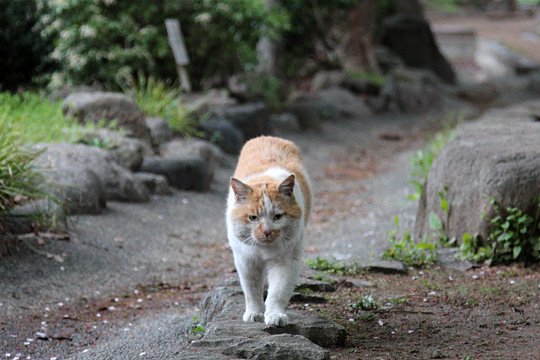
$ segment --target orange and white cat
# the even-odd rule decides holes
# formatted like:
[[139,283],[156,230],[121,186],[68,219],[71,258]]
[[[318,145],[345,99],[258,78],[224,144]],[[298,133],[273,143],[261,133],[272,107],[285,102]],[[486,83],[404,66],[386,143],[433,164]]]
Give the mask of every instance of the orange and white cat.
[[[304,168],[299,150],[292,142],[274,137],[263,136],[248,141],[242,149],[234,176],[231,180],[226,215],[226,219],[229,243],[233,251],[234,259],[244,293],[246,306],[243,320],[247,322],[262,321],[269,325],[284,326],[288,321],[285,310],[293,291],[301,269],[304,245],[304,229],[309,217],[312,198],[308,177]],[[268,288],[267,301],[262,301],[266,284]]]

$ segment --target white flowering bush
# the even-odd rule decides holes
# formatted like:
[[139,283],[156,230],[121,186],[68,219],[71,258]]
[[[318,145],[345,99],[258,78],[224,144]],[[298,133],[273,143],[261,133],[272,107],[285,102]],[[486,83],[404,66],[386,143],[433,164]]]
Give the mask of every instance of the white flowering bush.
[[115,88],[138,73],[164,80],[175,80],[177,75],[173,56],[168,44],[164,20],[169,17],[180,20],[191,64],[188,69],[195,87],[224,81],[228,75],[249,68],[255,61],[256,43],[264,30],[276,35],[278,27],[286,23],[286,17],[267,13],[264,8],[263,0],[192,0],[188,1],[168,0],[151,1],[141,0],[122,1],[118,0],[48,0],[53,20],[47,30],[58,35],[53,57],[61,63],[61,71],[53,77],[59,83],[89,84],[98,83],[108,88]]

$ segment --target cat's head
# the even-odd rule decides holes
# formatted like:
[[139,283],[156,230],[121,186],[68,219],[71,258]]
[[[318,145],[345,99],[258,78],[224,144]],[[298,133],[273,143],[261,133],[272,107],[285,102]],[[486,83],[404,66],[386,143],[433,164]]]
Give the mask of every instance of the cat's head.
[[295,199],[293,192],[296,177],[292,174],[281,182],[271,178],[258,178],[251,182],[244,183],[234,178],[231,179],[231,187],[234,193],[236,203],[232,213],[235,231],[238,238],[248,244],[269,246],[275,244],[281,244],[286,243],[293,238],[296,233],[301,216],[301,209]]

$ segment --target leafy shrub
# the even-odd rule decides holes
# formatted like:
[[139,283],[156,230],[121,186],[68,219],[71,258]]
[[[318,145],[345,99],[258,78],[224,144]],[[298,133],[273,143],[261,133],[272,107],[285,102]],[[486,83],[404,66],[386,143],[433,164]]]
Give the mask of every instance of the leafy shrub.
[[401,238],[399,236],[399,232],[400,228],[399,223],[399,218],[397,215],[394,219],[395,228],[389,233],[389,237],[390,245],[385,250],[383,254],[383,258],[388,259],[392,259],[400,261],[409,266],[421,267],[433,264],[437,261],[437,246],[434,244],[423,240],[417,243],[413,239],[409,230],[405,230]]
[[164,82],[151,77],[149,78],[139,75],[136,81],[132,80],[129,86],[123,91],[131,96],[146,115],[160,117],[168,121],[171,128],[176,132],[183,135],[192,135],[194,132],[194,122],[192,116],[186,107],[181,103],[180,92],[177,88],[168,85]]
[[139,73],[162,79],[176,79],[177,75],[172,52],[169,48],[164,20],[168,18],[179,19],[191,63],[188,70],[196,88],[205,83],[223,82],[227,76],[250,67],[256,61],[256,43],[263,32],[272,32],[279,17],[266,13],[262,0],[198,0],[186,1],[164,0],[155,1],[81,0],[56,2],[51,11],[55,18],[49,29],[60,33],[54,53],[55,57],[61,62],[63,71],[61,77],[78,84],[98,83],[111,88]]
[[494,264],[499,263],[508,263],[514,261],[536,261],[540,260],[540,200],[536,200],[536,207],[534,215],[529,214],[522,210],[515,207],[508,207],[503,210],[493,198],[489,198],[495,212],[495,216],[489,220],[492,227],[486,243],[482,241],[478,237],[474,237],[469,234],[464,235],[461,250],[462,255],[467,259],[476,261],[489,260]]
[[30,92],[26,92],[21,94],[0,93],[0,126],[16,133],[22,143],[51,142],[77,142],[83,129],[90,129],[100,125],[93,124],[80,125],[73,119],[67,118],[63,115],[61,102],[52,101],[48,100],[37,94]]
[[0,48],[0,67],[2,71],[0,77],[0,90],[15,90],[19,87],[30,84],[35,77],[52,70],[53,64],[49,56],[53,49],[53,37],[49,34],[48,36],[44,34],[43,29],[45,25],[40,19],[46,11],[46,2],[39,0],[26,0],[22,1],[0,0]]
[[367,294],[363,296],[357,302],[349,305],[350,309],[354,311],[355,310],[360,310],[369,311],[376,310],[380,307],[379,306],[373,297],[372,294]]

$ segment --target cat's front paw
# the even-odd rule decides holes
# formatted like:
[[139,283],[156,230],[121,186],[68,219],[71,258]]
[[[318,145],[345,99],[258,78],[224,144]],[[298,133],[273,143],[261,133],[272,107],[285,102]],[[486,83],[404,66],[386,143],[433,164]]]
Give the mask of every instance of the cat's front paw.
[[257,312],[246,311],[243,316],[243,321],[246,322],[261,322],[264,320],[264,316],[263,313]]
[[286,314],[282,313],[266,313],[264,317],[265,324],[269,325],[280,326],[280,327],[285,326],[288,324],[288,318]]

